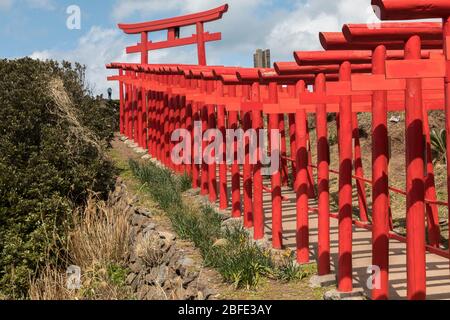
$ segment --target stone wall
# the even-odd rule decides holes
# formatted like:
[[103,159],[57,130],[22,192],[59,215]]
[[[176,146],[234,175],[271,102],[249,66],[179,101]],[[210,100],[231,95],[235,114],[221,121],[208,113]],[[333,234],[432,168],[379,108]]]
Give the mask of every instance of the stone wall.
[[[160,226],[150,210],[138,206],[138,201],[136,197],[129,199],[129,195],[125,184],[119,180],[115,191],[111,196],[114,203],[126,203],[133,212],[130,219],[131,230],[128,261],[130,272],[126,279],[126,283],[137,299],[142,300],[201,300],[212,299],[216,293],[200,281],[201,262],[196,261],[184,250],[186,243],[179,240],[176,235]],[[129,201],[119,201],[121,197],[126,197]]]

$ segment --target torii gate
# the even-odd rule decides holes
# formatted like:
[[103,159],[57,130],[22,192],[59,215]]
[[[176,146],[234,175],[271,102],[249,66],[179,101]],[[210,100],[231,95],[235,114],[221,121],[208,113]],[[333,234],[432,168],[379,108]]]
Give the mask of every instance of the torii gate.
[[[148,64],[148,51],[197,44],[198,60],[198,65],[207,65],[205,43],[208,42],[221,40],[221,33],[210,33],[204,31],[204,24],[221,19],[223,15],[228,9],[228,4],[206,11],[177,17],[141,23],[127,24],[120,24],[117,26],[127,34],[141,34],[141,42],[134,46],[128,47],[126,49],[127,54],[136,53],[141,53],[141,64]],[[167,40],[156,42],[148,41],[148,33],[153,32],[162,31],[167,29]],[[189,37],[180,38],[180,28],[196,25],[196,33]]]
[[[221,33],[210,33],[204,31],[204,24],[221,19],[224,13],[228,11],[228,4],[216,8],[205,11],[172,18],[140,23],[126,24],[118,24],[118,27],[127,34],[141,34],[141,41],[135,45],[126,48],[126,54],[141,53],[141,65],[149,65],[148,52],[155,50],[197,44],[198,64],[204,66],[207,64],[205,43],[213,41],[217,41],[221,40]],[[136,92],[130,87],[124,93],[123,82],[121,78],[124,74],[123,67],[119,66],[112,67],[115,64],[106,66],[109,68],[115,68],[119,69],[119,76],[111,77],[107,79],[111,81],[119,80],[120,90],[120,121],[121,134],[125,129],[124,116],[126,112],[124,102],[123,102],[125,95],[133,94],[139,97],[137,107],[130,107],[133,118],[137,114],[137,121],[133,121],[128,125],[129,135],[136,139],[139,146],[145,149],[147,143],[144,136],[145,128],[142,127],[143,119],[143,102],[146,98],[146,94],[145,90],[137,88]],[[149,33],[154,32],[163,31],[167,29],[167,40],[156,42],[149,41]],[[180,38],[180,28],[185,27],[192,26],[196,25],[196,33],[189,37]],[[132,72],[124,76],[135,76],[136,72]],[[137,72],[144,70],[135,70]]]

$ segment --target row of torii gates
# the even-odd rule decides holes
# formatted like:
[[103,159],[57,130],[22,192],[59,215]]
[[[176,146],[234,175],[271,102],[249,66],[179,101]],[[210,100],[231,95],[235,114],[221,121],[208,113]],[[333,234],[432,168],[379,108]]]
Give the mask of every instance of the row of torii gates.
[[[228,9],[228,5],[204,12],[152,22],[118,25],[126,34],[141,34],[141,42],[127,49],[127,53],[141,53],[141,64],[112,63],[106,67],[118,70],[119,75],[108,78],[120,83],[120,132],[175,172],[191,174],[194,188],[201,188],[201,195],[208,195],[212,203],[218,201],[221,209],[231,207],[232,217],[243,217],[246,228],[253,228],[254,240],[262,239],[265,234],[263,194],[271,194],[272,244],[276,250],[283,247],[282,187],[288,184],[289,170],[295,176],[297,261],[304,264],[310,262],[309,217],[312,211],[318,215],[318,241],[317,262],[319,275],[330,274],[330,219],[338,219],[339,242],[337,272],[338,292],[353,291],[352,274],[352,225],[372,231],[372,263],[380,268],[381,285],[372,290],[372,299],[387,299],[389,292],[389,239],[406,243],[407,295],[408,299],[426,299],[426,251],[448,259],[450,255],[441,242],[438,212],[438,206],[448,207],[448,202],[437,202],[430,143],[430,133],[427,115],[429,110],[446,110],[447,144],[450,140],[450,0],[374,0],[380,20],[400,20],[442,18],[442,22],[381,23],[376,25],[356,24],[344,25],[342,32],[319,34],[324,51],[298,51],[294,53],[295,62],[277,62],[273,69],[210,66],[206,64],[205,42],[221,40],[221,34],[204,32],[204,24],[221,18]],[[202,121],[203,130],[217,128],[225,134],[226,128],[263,130],[266,116],[268,129],[281,129],[281,167],[271,177],[271,187],[265,185],[261,174],[262,164],[250,165],[247,147],[245,164],[241,168],[236,161],[229,167],[226,163],[174,165],[170,157],[172,148],[171,133],[180,128],[193,131],[194,121]],[[406,192],[390,187],[388,169],[389,157],[387,115],[390,111],[405,112],[406,126]],[[198,48],[198,65],[164,64],[148,64],[148,51],[195,44]],[[357,113],[372,113],[372,179],[364,178],[358,132]],[[389,198],[390,191],[406,195],[406,238],[392,232]],[[339,171],[329,169],[328,114],[336,112],[339,130]],[[339,212],[330,213],[329,173],[339,174]],[[317,140],[317,162],[313,165],[306,114],[315,115]],[[360,217],[355,220],[352,215],[352,180],[356,180]],[[167,41],[149,42],[148,33],[167,30]],[[196,26],[196,34],[189,37],[180,37],[180,27]],[[371,186],[373,195],[371,211],[367,204],[365,186]],[[318,201],[318,207],[310,207],[309,200],[312,196]],[[228,172],[231,172],[231,200],[228,191]],[[290,135],[290,144],[286,145],[286,134]],[[450,178],[450,164],[446,170]],[[450,147],[446,157],[450,160]]]

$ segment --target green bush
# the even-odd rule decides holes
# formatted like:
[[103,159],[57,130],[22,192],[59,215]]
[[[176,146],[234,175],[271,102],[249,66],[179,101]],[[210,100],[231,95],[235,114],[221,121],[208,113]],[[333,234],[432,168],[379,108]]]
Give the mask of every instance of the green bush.
[[25,297],[30,276],[48,259],[64,256],[66,230],[69,226],[70,215],[76,206],[83,205],[89,191],[106,194],[114,181],[114,171],[112,163],[106,158],[103,151],[109,144],[117,125],[114,120],[117,115],[117,106],[92,97],[84,82],[84,68],[78,64],[74,66],[66,62],[60,64],[53,61],[42,62],[26,58],[17,60],[0,60],[0,280],[0,295],[17,298]]

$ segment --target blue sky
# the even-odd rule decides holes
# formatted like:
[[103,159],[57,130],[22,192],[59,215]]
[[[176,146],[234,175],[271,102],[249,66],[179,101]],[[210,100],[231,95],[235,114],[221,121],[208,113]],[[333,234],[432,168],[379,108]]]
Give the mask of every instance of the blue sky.
[[[207,44],[208,63],[213,64],[251,66],[253,51],[258,48],[271,48],[274,61],[291,61],[293,50],[319,50],[318,31],[338,31],[345,22],[375,22],[376,18],[371,11],[370,0],[220,0],[43,0],[0,0],[0,58],[14,58],[26,56],[41,59],[50,59],[77,61],[87,65],[87,78],[95,93],[104,93],[110,85],[116,91],[115,86],[105,80],[110,71],[105,71],[104,64],[114,61],[137,61],[138,55],[125,55],[124,48],[137,42],[137,37],[124,35],[117,27],[118,22],[138,22],[159,19],[213,8],[228,2],[231,7],[222,20],[207,25],[207,30],[222,32],[223,41]],[[185,63],[196,63],[195,47],[184,47],[150,53],[150,62]],[[78,5],[81,10],[81,30],[69,30],[65,25],[69,15],[65,12],[70,5]],[[151,35],[153,40],[160,38],[161,34]],[[191,30],[182,30],[182,33],[191,34]]]

